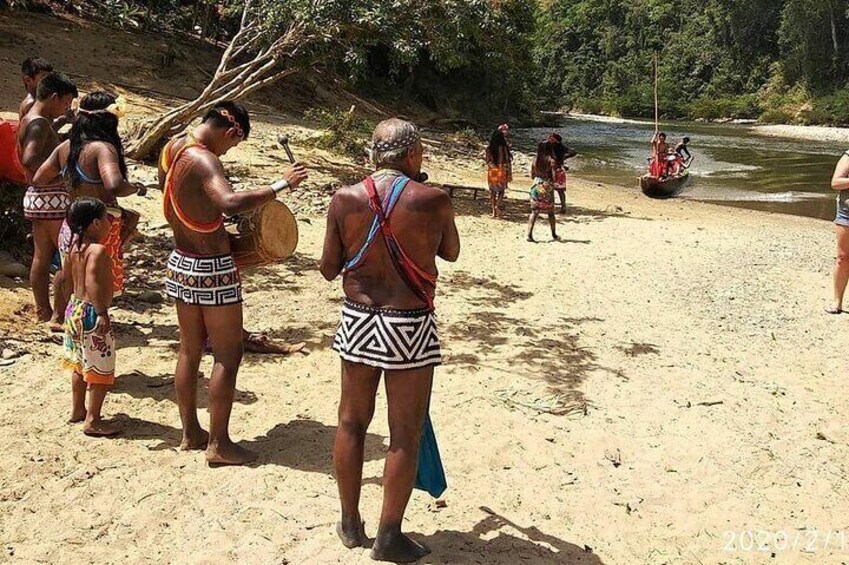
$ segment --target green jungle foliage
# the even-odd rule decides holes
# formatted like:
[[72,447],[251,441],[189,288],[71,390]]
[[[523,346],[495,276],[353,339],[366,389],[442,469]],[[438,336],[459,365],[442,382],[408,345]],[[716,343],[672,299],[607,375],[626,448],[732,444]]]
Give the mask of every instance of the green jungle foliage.
[[653,116],[653,53],[659,53],[660,106],[663,116],[699,119],[763,117],[769,121],[796,121],[802,123],[845,123],[849,118],[849,93],[846,89],[849,69],[849,0],[616,0],[567,0],[540,3],[534,40],[539,100],[536,104],[629,116]]
[[[509,116],[530,118],[535,110],[571,109],[595,113],[647,117],[653,115],[653,56],[659,54],[660,110],[665,117],[700,119],[743,118],[783,122],[845,124],[849,119],[849,0],[544,0],[250,0],[253,11],[262,11],[269,38],[298,21],[309,33],[297,56],[310,66],[319,65],[347,78],[350,88],[363,94],[412,100],[443,114],[479,122]],[[64,8],[118,27],[151,31],[221,43],[229,40],[238,29],[244,0],[78,0],[0,0],[0,4],[19,9]]]

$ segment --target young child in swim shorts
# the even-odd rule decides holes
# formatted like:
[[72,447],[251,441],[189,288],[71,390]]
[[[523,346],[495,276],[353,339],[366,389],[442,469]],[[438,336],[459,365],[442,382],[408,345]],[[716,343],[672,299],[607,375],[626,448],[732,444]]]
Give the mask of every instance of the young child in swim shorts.
[[[71,241],[64,265],[65,284],[72,285],[73,293],[65,313],[64,363],[72,371],[72,410],[70,422],[84,422],[83,433],[92,436],[113,436],[120,430],[102,419],[101,411],[104,400],[115,379],[115,341],[108,310],[113,298],[112,264],[106,246],[100,243],[109,233],[110,225],[105,204],[96,198],[84,197],[73,202],[68,211],[67,222],[71,232]],[[86,391],[89,400],[86,406]]]

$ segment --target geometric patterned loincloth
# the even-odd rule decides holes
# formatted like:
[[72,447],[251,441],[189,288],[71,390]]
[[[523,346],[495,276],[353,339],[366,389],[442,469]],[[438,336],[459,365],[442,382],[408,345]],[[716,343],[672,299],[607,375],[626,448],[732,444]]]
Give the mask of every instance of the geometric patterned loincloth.
[[406,370],[433,366],[441,364],[441,351],[434,311],[426,308],[415,310],[397,310],[368,306],[346,300],[343,306],[342,317],[332,346],[344,360],[387,370]]
[[28,220],[61,220],[65,218],[67,210],[72,202],[69,192],[64,184],[40,187],[29,186],[26,191],[23,200],[24,217]]
[[206,306],[220,306],[242,303],[242,293],[240,276],[231,255],[209,256],[194,256],[174,249],[168,259],[166,275],[166,295],[187,304]]

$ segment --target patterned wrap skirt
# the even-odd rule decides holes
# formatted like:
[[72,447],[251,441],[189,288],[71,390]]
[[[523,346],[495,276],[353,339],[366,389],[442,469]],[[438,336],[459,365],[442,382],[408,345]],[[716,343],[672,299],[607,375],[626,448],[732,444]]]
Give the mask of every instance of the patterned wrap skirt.
[[554,200],[555,184],[553,180],[545,180],[539,177],[534,179],[535,183],[532,187],[530,193],[531,210],[536,210],[542,212],[548,212],[553,211],[554,205]]

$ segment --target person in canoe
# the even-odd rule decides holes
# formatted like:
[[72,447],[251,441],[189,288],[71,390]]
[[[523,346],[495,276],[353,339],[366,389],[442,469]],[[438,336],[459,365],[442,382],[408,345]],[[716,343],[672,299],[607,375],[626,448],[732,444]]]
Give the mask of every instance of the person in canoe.
[[669,148],[667,142],[667,136],[664,132],[659,132],[654,134],[651,140],[651,159],[649,167],[649,173],[653,176],[661,179],[668,176],[668,163],[667,158],[669,154]]
[[692,160],[692,156],[688,148],[690,141],[690,137],[684,137],[681,142],[677,144],[668,159],[669,166],[671,166],[672,170],[671,174],[676,176],[682,173]]
[[689,143],[691,141],[689,137],[683,137],[682,141],[674,147],[674,153],[679,157],[686,163],[692,160],[692,156],[688,148]]

